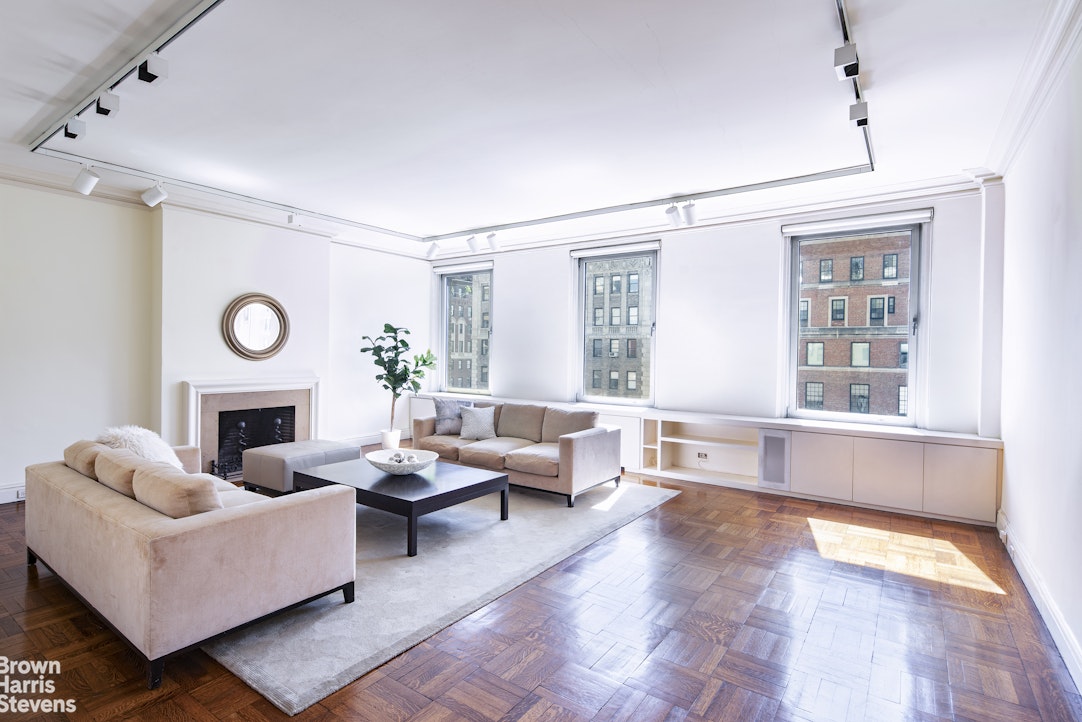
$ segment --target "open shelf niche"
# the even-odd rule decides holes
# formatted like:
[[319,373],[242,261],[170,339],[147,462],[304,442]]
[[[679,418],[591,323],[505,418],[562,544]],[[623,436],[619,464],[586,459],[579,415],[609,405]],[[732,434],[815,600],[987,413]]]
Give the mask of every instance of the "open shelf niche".
[[711,483],[758,485],[758,430],[752,427],[700,421],[654,418],[644,418],[643,426],[642,468],[644,472],[657,472],[671,478]]

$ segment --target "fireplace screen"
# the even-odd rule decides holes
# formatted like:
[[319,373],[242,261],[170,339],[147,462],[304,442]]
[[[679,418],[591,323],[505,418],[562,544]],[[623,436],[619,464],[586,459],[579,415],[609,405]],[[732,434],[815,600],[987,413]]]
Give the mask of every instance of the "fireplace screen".
[[242,456],[245,449],[279,443],[295,441],[295,406],[282,407],[224,411],[219,412],[218,459],[211,462],[211,472],[224,479],[242,478]]

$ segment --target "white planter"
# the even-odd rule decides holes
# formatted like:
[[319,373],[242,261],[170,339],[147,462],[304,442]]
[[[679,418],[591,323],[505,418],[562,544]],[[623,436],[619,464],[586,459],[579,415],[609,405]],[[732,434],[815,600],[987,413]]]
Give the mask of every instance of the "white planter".
[[384,449],[398,449],[400,445],[401,435],[401,429],[394,429],[390,430],[381,430],[381,447]]

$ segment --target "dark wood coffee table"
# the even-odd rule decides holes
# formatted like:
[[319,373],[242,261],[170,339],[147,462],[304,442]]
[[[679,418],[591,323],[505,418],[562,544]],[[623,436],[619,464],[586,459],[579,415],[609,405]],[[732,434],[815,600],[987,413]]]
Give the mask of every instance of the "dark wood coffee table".
[[417,518],[423,515],[499,491],[501,495],[501,520],[508,520],[508,476],[504,473],[467,467],[438,461],[421,472],[407,475],[392,475],[379,470],[363,458],[296,470],[293,481],[296,491],[336,484],[348,485],[356,489],[356,499],[358,504],[406,517],[408,521],[407,554],[414,557],[417,553]]

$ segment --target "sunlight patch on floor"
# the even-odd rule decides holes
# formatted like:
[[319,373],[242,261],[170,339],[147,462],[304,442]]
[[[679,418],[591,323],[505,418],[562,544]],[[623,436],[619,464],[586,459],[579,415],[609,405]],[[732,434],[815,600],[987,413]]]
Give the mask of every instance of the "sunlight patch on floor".
[[987,575],[950,541],[925,536],[812,518],[807,518],[820,555],[831,560],[908,575],[931,581],[943,582],[979,591],[1003,595],[1005,591],[990,579]]
[[602,511],[609,511],[624,494],[627,488],[626,484],[623,486],[618,486],[614,487],[611,493],[607,495],[605,499],[593,505],[592,508]]

